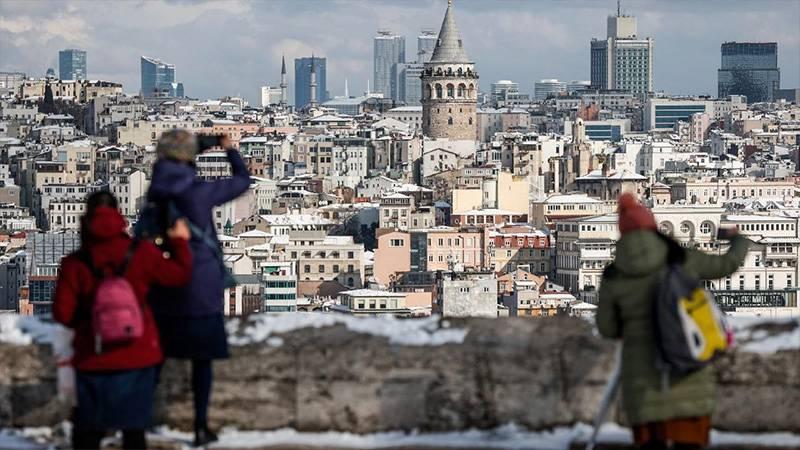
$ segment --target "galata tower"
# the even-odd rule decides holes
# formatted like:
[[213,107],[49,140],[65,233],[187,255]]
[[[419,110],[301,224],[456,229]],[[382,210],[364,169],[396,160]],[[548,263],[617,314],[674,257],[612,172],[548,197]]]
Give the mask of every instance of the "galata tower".
[[437,42],[430,61],[425,63],[422,78],[423,134],[431,138],[448,138],[452,140],[477,140],[476,110],[477,105],[478,75],[474,69],[474,63],[469,59],[463,46],[462,40],[455,21],[451,0],[449,0],[447,10],[439,33]]

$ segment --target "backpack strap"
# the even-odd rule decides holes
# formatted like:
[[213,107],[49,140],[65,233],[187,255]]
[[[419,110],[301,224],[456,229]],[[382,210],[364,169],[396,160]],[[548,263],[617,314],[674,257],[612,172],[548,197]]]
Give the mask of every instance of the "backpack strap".
[[128,248],[125,255],[122,263],[116,272],[119,277],[124,276],[139,244],[139,239],[134,238]]

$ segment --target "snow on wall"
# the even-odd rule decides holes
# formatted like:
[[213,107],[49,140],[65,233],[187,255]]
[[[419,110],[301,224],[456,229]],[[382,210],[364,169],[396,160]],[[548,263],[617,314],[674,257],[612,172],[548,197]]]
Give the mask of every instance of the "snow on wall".
[[[442,321],[436,316],[413,319],[398,319],[392,316],[360,317],[333,313],[300,312],[296,313],[279,313],[254,315],[246,319],[231,319],[227,324],[231,345],[244,345],[262,342],[272,346],[280,346],[284,342],[276,335],[304,328],[318,328],[341,325],[354,332],[389,338],[391,343],[412,346],[439,345],[463,342],[469,330],[449,327],[448,321]],[[778,319],[731,317],[730,322],[733,327],[738,345],[743,351],[758,353],[773,353],[780,350],[800,349],[800,320],[796,318]],[[61,326],[44,322],[32,317],[24,317],[13,314],[0,314],[0,343],[27,345],[34,343],[53,343],[64,330]]]
[[354,332],[389,338],[390,342],[395,344],[413,346],[440,345],[451,343],[462,343],[468,332],[466,329],[449,328],[447,321],[440,322],[437,316],[413,319],[399,319],[392,316],[360,317],[333,313],[329,314],[313,312],[307,313],[288,313],[260,314],[243,320],[235,319],[227,322],[231,345],[243,345],[264,342],[272,346],[282,345],[282,340],[274,335],[304,328],[321,328],[340,324]]

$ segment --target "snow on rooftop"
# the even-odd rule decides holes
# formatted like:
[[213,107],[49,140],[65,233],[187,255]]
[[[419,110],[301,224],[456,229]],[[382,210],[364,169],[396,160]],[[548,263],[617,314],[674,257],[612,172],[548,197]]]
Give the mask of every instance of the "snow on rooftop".
[[260,217],[266,222],[271,225],[297,225],[320,224],[332,224],[333,222],[320,216],[309,214],[279,214],[277,215],[261,215]]
[[355,297],[403,297],[406,295],[404,293],[392,292],[386,290],[368,289],[356,289],[354,290],[343,291],[338,294],[341,295],[347,295]]
[[272,236],[272,234],[259,230],[255,229],[237,235],[237,237],[242,238],[266,237],[268,237]]
[[242,345],[264,342],[275,335],[285,333],[304,328],[322,328],[341,324],[353,332],[389,338],[390,343],[413,346],[440,345],[451,343],[462,343],[468,332],[466,329],[448,328],[445,321],[440,329],[439,316],[409,320],[396,318],[392,316],[362,317],[341,314],[309,313],[297,313],[289,314],[260,314],[246,319],[240,332],[240,319],[235,319],[227,323],[231,344]]
[[595,198],[590,197],[585,194],[554,194],[547,197],[544,201],[544,203],[602,203],[601,201]]

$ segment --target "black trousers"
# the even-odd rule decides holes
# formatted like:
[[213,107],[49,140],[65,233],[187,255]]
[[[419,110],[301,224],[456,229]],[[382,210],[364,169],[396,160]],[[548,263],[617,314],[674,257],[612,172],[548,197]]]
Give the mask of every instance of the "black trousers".
[[[92,430],[73,430],[72,441],[73,450],[99,450],[102,439],[105,435],[105,432]],[[125,450],[146,450],[147,446],[145,436],[145,430],[123,430],[122,435],[123,435],[122,448]]]

